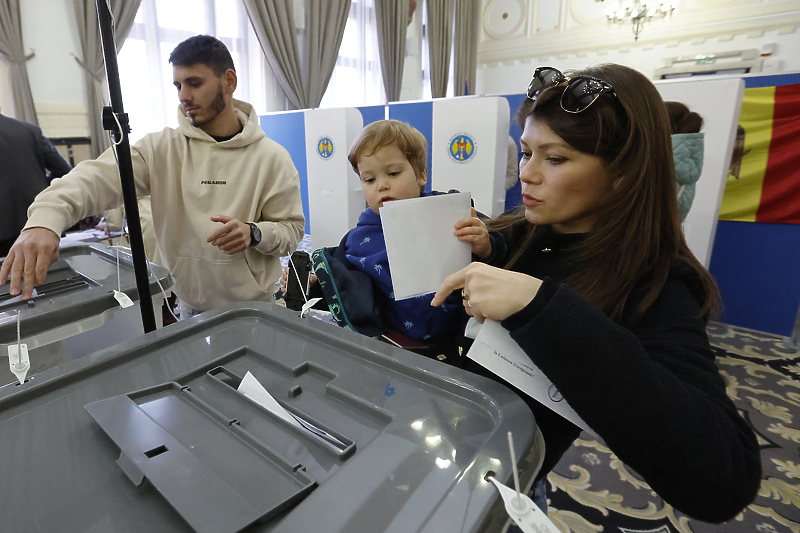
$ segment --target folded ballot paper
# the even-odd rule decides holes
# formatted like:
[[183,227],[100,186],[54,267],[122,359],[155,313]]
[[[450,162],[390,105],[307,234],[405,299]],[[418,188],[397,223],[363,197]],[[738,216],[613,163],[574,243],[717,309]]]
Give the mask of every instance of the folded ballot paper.
[[[510,336],[508,331],[497,322],[492,320],[486,320],[475,337],[467,356],[546,406],[579,427],[590,433],[594,433],[569,405],[549,379],[535,366],[527,355]],[[471,319],[469,329],[479,325]]]
[[277,402],[274,398],[252,374],[251,372],[247,371],[237,390],[266,409],[285,421],[310,433],[324,442],[341,450],[345,450],[350,447],[352,447],[352,443],[344,442],[332,434],[302,418],[289,412]]
[[298,427],[302,427],[299,421],[291,414],[285,410],[263,386],[248,370],[237,389],[237,390],[257,403],[270,411],[287,422]]
[[454,233],[454,226],[457,221],[471,215],[470,193],[464,192],[393,201],[380,208],[380,213],[394,293],[395,301],[435,292],[446,277],[468,266],[471,259],[471,248],[469,244],[458,240]]

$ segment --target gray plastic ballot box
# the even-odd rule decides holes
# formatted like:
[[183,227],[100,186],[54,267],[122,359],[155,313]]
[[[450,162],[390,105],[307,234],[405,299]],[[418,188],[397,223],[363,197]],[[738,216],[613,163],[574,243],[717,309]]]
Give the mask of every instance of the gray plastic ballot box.
[[[89,354],[143,334],[141,315],[132,261],[130,255],[120,250],[117,262],[117,250],[101,244],[78,244],[62,247],[59,251],[59,259],[50,267],[44,284],[36,287],[36,296],[25,302],[10,296],[10,283],[0,286],[0,351],[7,356],[6,345],[17,343],[17,316],[19,312],[21,341],[28,346],[31,364],[30,376],[36,374],[39,369],[46,368]],[[161,291],[168,291],[174,283],[167,269],[151,264],[149,286],[158,323],[161,316],[161,306],[165,296]],[[6,359],[0,359],[0,384],[16,382]],[[113,292],[119,288],[135,302],[134,306],[122,309]]]
[[[499,383],[334,326],[269,303],[247,303],[223,307],[38,374],[29,383],[0,386],[0,513],[3,531],[79,533],[166,532],[318,532],[330,533],[425,532],[432,533],[500,531],[508,518],[496,488],[485,479],[488,473],[513,486],[507,431],[513,431],[522,485],[530,486],[543,458],[544,443],[530,411],[519,397]],[[290,423],[239,392],[239,383],[249,371],[299,424]]]

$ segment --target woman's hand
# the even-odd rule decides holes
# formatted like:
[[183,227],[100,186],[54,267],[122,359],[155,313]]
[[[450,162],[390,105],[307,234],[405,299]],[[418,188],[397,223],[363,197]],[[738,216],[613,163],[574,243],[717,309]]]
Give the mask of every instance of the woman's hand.
[[468,242],[471,246],[471,253],[482,259],[487,259],[491,254],[492,250],[487,227],[477,216],[476,210],[473,207],[471,217],[461,219],[454,225],[455,229],[454,233],[461,242]]
[[486,319],[502,320],[526,307],[533,299],[542,283],[539,279],[523,274],[494,267],[482,263],[474,262],[465,268],[449,276],[438,289],[431,303],[432,306],[440,306],[448,295],[461,288],[466,312],[481,323]]

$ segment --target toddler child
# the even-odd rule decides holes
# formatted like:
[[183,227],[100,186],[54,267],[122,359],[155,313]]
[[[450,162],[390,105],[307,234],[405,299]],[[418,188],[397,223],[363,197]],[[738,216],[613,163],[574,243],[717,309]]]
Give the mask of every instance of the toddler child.
[[[321,291],[336,322],[368,336],[376,336],[391,328],[413,339],[429,344],[454,336],[461,323],[462,313],[461,294],[450,294],[442,307],[431,307],[432,294],[398,301],[394,299],[390,271],[379,211],[386,202],[439,194],[423,192],[427,179],[427,141],[419,131],[407,124],[394,120],[383,120],[368,125],[355,141],[347,157],[361,180],[368,207],[360,216],[357,226],[345,235],[338,247],[318,249],[312,255],[312,263]],[[476,216],[461,219],[456,225],[458,238],[473,245],[473,254],[489,253],[479,248],[487,239],[487,228]]]

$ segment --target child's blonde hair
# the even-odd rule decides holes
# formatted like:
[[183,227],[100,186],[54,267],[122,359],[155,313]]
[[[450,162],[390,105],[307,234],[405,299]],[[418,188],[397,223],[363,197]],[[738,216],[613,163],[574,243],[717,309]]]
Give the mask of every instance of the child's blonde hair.
[[370,124],[365,127],[353,144],[348,155],[348,159],[355,172],[360,176],[358,165],[358,160],[364,156],[371,156],[378,150],[387,146],[395,145],[406,157],[417,177],[427,174],[427,142],[423,134],[408,124],[392,119],[378,121]]

